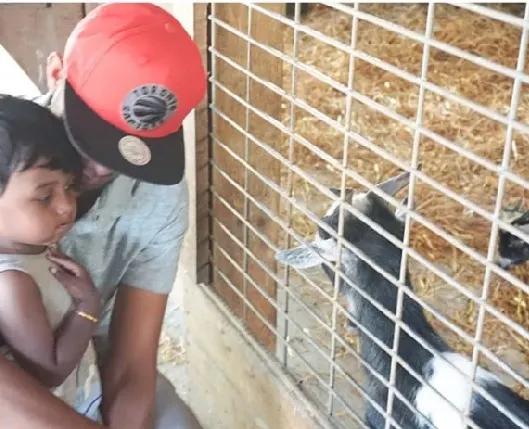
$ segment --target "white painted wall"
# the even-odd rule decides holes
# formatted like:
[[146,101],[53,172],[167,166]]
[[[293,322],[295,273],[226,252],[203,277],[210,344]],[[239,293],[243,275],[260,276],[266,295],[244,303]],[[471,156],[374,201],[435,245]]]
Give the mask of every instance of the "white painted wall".
[[6,49],[0,44],[0,93],[9,94],[17,96],[35,97],[40,95],[40,91],[33,81],[28,76],[22,68],[12,57]]

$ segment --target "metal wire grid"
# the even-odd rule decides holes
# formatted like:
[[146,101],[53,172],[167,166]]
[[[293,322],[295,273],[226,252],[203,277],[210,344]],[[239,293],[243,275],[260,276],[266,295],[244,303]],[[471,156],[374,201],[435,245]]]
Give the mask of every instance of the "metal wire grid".
[[[282,346],[283,357],[288,346],[284,328],[280,332],[265,319],[246,297],[247,283],[252,284],[275,308],[282,319],[303,331],[302,327],[288,314],[288,301],[282,306],[248,275],[247,266],[250,259],[276,281],[286,298],[294,300],[327,330],[332,339],[330,356],[323,351],[310,336],[305,337],[331,366],[330,380],[326,381],[314,371],[314,376],[329,389],[328,413],[332,414],[334,401],[339,401],[362,427],[366,427],[362,420],[333,388],[335,371],[340,372],[352,386],[388,420],[386,426],[400,427],[390,416],[393,398],[397,397],[418,414],[416,409],[393,387],[397,362],[420,381],[425,381],[396,355],[400,329],[404,331],[432,353],[438,355],[434,350],[400,321],[404,292],[452,330],[473,345],[472,362],[476,372],[478,352],[485,355],[528,389],[529,383],[480,343],[486,310],[525,338],[529,338],[529,332],[486,303],[492,272],[529,294],[529,287],[493,263],[499,226],[528,242],[529,237],[499,219],[506,179],[529,189],[529,182],[508,171],[512,131],[529,132],[529,127],[515,120],[521,84],[529,81],[529,77],[523,73],[529,25],[529,7],[522,19],[480,6],[468,4],[458,6],[523,28],[517,67],[513,70],[432,39],[435,6],[432,1],[428,6],[426,30],[424,36],[360,11],[357,4],[351,7],[333,3],[327,5],[353,16],[352,44],[346,45],[301,24],[297,4],[294,21],[254,4],[248,4],[248,33],[243,33],[216,17],[214,3],[209,17],[212,39],[209,48],[212,67],[210,81],[213,87],[210,110],[245,136],[245,155],[244,160],[212,132],[211,137],[213,143],[228,153],[245,170],[244,187],[238,184],[211,159],[211,167],[245,197],[244,214],[240,214],[212,186],[212,193],[245,227],[242,243],[212,212],[213,222],[244,250],[242,267],[216,243],[212,244],[244,278],[243,293],[213,263],[213,269],[275,335]],[[293,206],[330,234],[336,234],[303,204],[292,197],[292,174],[296,173],[331,199],[337,199],[332,192],[293,163],[293,141],[309,149],[342,173],[339,233],[337,237],[340,248],[346,246],[398,287],[399,295],[396,315],[391,314],[375,301],[371,304],[395,322],[396,330],[392,350],[373,337],[376,344],[393,357],[389,383],[376,373],[336,332],[337,312],[348,313],[337,301],[337,279],[342,279],[367,299],[371,299],[338,269],[332,297],[327,294],[304,273],[297,274],[332,302],[332,326],[328,326],[314,311],[288,288],[289,271],[281,278],[248,249],[248,234],[249,230],[274,251],[280,250],[248,222],[248,205],[250,201],[292,237],[301,242],[306,241],[294,231],[289,221],[285,222],[275,213],[252,196],[247,189],[249,171],[289,203],[289,211]],[[407,165],[360,135],[351,131],[347,119],[344,126],[298,99],[294,89],[290,93],[250,72],[250,49],[255,46],[292,65],[291,88],[295,88],[296,70],[301,70],[321,80],[346,95],[346,117],[350,116],[352,99],[359,101],[373,109],[405,124],[414,130],[411,165]],[[425,89],[434,92],[507,126],[503,160],[499,166],[422,127],[422,112]],[[514,86],[509,115],[505,116],[426,81],[430,46],[512,78]],[[417,170],[419,141],[421,134],[500,175],[495,211],[493,215]],[[493,223],[486,258],[447,233],[411,209],[416,177]],[[291,111],[299,106],[318,119],[344,132],[344,155],[342,165],[307,140],[293,133],[293,122],[287,127],[249,103],[249,83],[252,79],[290,101]],[[473,338],[413,293],[402,288],[408,254],[479,306],[478,327]],[[419,222],[487,268],[481,296],[475,295],[409,247],[410,219]],[[353,90],[354,62],[358,58],[419,86],[420,90],[417,117],[413,122]],[[357,23],[359,18],[423,43],[423,59],[420,78],[357,50]],[[347,144],[350,138],[402,169],[411,172],[407,207],[377,190],[372,184],[346,165]],[[342,240],[344,208],[403,250],[401,269],[398,280],[389,275],[357,249]],[[350,177],[406,212],[405,236],[403,243],[387,233],[344,200],[345,177]],[[298,40],[301,31],[350,54],[349,81],[346,87],[296,59]],[[372,401],[357,382],[333,360],[337,341],[389,389],[389,401],[385,410]],[[280,21],[294,30],[294,55],[290,57],[253,39],[250,33],[252,10]],[[280,187],[247,162],[249,143],[256,145],[278,159],[289,171],[286,189]],[[270,125],[289,135],[290,147],[288,159],[248,132],[250,112],[267,121]],[[214,34],[216,27],[229,31],[247,42],[247,57],[246,68],[217,51]],[[218,58],[246,76],[247,90],[244,100],[215,79],[215,65]],[[234,122],[227,113],[219,110],[215,102],[215,91],[222,91],[247,109],[245,128]],[[476,374],[469,380],[475,392],[479,392],[521,427],[527,428],[473,381]],[[311,364],[299,353],[298,358],[310,368]],[[469,418],[466,407],[466,424],[477,427]],[[369,329],[358,325],[358,329],[369,335]]]

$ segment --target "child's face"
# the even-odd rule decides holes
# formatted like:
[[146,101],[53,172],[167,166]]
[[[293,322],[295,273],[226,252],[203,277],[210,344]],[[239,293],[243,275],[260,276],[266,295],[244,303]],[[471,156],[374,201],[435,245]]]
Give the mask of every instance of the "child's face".
[[73,177],[59,170],[50,170],[37,165],[25,171],[13,173],[3,193],[0,197],[0,237],[15,243],[35,245],[49,245],[57,242],[72,227],[76,214],[76,193],[73,184]]

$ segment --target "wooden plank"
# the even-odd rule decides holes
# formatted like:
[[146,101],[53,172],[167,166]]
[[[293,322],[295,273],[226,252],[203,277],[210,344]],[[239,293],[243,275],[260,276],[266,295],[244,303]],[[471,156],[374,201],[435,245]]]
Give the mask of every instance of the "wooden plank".
[[333,427],[324,415],[318,412],[292,380],[285,375],[280,365],[259,351],[254,341],[240,334],[243,328],[230,315],[226,305],[211,292],[209,286],[199,285],[184,285],[184,303],[187,324],[185,344],[188,366],[186,366],[189,385],[194,386],[189,393],[189,404],[205,428],[226,429],[239,428],[258,429],[329,429]]
[[53,51],[62,52],[66,40],[75,25],[83,16],[83,4],[52,3],[30,4],[11,4],[0,4],[0,43],[26,72],[31,79],[38,87],[41,92],[47,91],[45,70],[48,55]]
[[[196,184],[196,198],[197,204],[196,211],[197,233],[197,279],[209,284],[212,280],[210,266],[211,253],[210,238],[211,234],[209,217],[211,199],[209,177],[210,177],[209,124],[208,99],[206,95],[201,103],[195,110],[195,128]],[[204,65],[207,67],[207,58],[208,22],[207,17],[208,3],[194,5],[194,40],[200,49]]]
[[85,3],[84,6],[84,11],[85,15],[89,13],[98,6],[105,3]]
[[[209,144],[208,139],[209,130],[208,123],[208,110],[205,106],[204,108],[195,110],[195,135],[196,141],[202,145],[207,148],[208,144]],[[199,160],[198,155],[203,158],[209,154],[203,152],[205,149],[202,147],[197,147],[197,151],[202,151],[200,153],[197,152],[197,163]]]
[[[250,51],[250,72],[281,87],[282,83],[282,61],[267,54],[263,50],[252,46],[249,50],[246,41],[218,26],[215,30],[216,50],[243,67],[247,67],[247,52]],[[283,33],[281,24],[258,12],[252,11],[251,28],[248,30],[248,8],[243,4],[216,4],[216,17],[244,33],[248,33],[259,42],[283,51]],[[251,79],[248,88],[246,75],[223,61],[217,58],[215,79],[226,88],[276,119],[280,119],[281,98]],[[248,163],[276,183],[280,180],[280,162],[245,140],[245,136],[217,115],[214,119],[213,130],[215,137]],[[244,166],[226,150],[213,143],[213,158],[215,165],[238,184],[246,188],[248,194],[277,214],[279,208],[279,196],[250,172],[245,171]],[[213,171],[213,184],[215,189],[230,205],[271,242],[277,244],[279,237],[279,227],[271,221],[218,172]],[[215,106],[233,121],[259,139],[274,148],[280,141],[280,132],[254,115],[248,113],[246,108],[221,89],[215,88]],[[215,199],[214,214],[246,248],[273,272],[277,269],[273,251],[253,234],[248,227]],[[248,281],[244,281],[238,269],[228,262],[213,248],[213,262],[245,297],[262,317],[273,327],[277,321],[275,307]],[[231,309],[243,307],[243,319],[250,332],[270,351],[275,350],[275,336],[247,304],[243,303],[237,295],[227,291],[224,285],[225,281],[214,274],[214,287]],[[276,295],[276,285],[274,280],[249,257],[245,261],[244,252],[235,241],[214,229],[214,241],[239,263],[243,271],[273,299]],[[284,14],[284,4],[267,4],[263,6]]]

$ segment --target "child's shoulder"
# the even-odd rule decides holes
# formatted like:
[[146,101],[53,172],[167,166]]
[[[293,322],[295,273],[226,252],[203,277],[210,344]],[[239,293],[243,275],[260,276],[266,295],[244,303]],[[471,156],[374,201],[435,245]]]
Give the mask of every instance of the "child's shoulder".
[[10,283],[13,281],[29,281],[33,280],[38,271],[36,272],[35,268],[41,266],[44,260],[44,257],[40,255],[7,254],[4,253],[0,253],[0,284]]
[[20,271],[29,274],[28,266],[28,262],[24,255],[10,254],[6,254],[0,253],[0,275],[8,271]]

